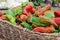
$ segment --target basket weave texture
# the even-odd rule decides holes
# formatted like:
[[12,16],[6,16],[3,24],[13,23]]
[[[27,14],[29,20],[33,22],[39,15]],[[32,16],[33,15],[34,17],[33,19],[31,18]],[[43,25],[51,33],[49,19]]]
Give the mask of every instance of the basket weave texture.
[[60,40],[60,34],[59,36],[60,33],[53,34],[43,33],[35,33],[26,29],[21,27],[19,28],[18,26],[14,25],[13,25],[10,23],[6,21],[0,20],[0,40]]

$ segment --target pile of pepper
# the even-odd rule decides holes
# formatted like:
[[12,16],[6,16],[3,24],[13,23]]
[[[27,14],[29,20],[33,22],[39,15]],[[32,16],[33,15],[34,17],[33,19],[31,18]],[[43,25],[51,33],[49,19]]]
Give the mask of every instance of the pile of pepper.
[[60,32],[60,10],[51,10],[51,6],[52,5],[48,4],[45,6],[44,7],[38,6],[35,8],[34,9],[34,4],[30,2],[25,2],[23,3],[22,4],[22,5],[12,8],[8,10],[7,10],[6,14],[2,15],[4,14],[0,13],[0,19],[9,21],[10,22],[13,24],[18,25],[20,25],[20,27],[23,27],[30,30],[35,32],[48,33],[56,33]]

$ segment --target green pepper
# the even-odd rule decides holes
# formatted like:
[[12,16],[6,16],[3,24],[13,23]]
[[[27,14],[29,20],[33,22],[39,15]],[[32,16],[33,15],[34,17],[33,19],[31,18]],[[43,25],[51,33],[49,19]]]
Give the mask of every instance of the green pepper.
[[15,17],[16,13],[13,13],[11,9],[10,9],[6,11],[6,14],[11,15],[14,17]]
[[54,33],[58,33],[58,30],[55,29],[53,32]]
[[20,23],[22,24],[22,26],[30,30],[33,30],[33,27],[31,26],[29,26],[31,25],[25,22]]
[[28,21],[31,23],[36,25],[37,26],[47,26],[49,25],[41,22],[40,22],[38,17],[32,16],[31,17]]
[[60,33],[60,25],[57,26],[59,27],[58,30]]
[[9,20],[12,24],[16,24],[15,18],[11,15],[7,15],[9,14],[5,15]]
[[49,12],[45,13],[44,17],[45,16],[49,18],[54,18],[55,17],[54,12]]

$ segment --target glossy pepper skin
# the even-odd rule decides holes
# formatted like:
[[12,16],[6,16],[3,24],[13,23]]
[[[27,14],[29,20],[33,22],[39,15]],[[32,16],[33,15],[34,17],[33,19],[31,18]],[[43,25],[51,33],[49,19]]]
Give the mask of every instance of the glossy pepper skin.
[[36,32],[47,33],[52,33],[54,29],[53,25],[51,25],[47,27],[38,27],[34,28],[34,30],[32,31]]
[[27,16],[23,14],[21,15],[20,16],[20,20],[22,21],[26,21],[27,20]]
[[9,20],[2,14],[4,13],[0,12],[0,19],[5,20]]
[[54,18],[55,16],[53,11],[51,10],[49,10],[45,12],[44,15],[46,17],[50,18]]
[[60,17],[60,10],[55,10],[54,13],[56,17]]
[[28,2],[24,2],[16,8],[11,9],[13,13],[15,13],[14,17],[15,16],[18,15],[16,14],[21,15],[23,12],[24,7],[30,4],[34,5],[32,4],[34,3]]
[[51,6],[52,5],[48,4],[47,5],[40,9],[41,10],[35,11],[35,13],[38,17],[44,14],[45,11],[50,10]]
[[4,20],[8,20],[9,19],[4,16],[1,16],[0,19]]
[[33,27],[31,26],[29,26],[31,25],[25,22],[22,22],[21,25],[26,28],[30,30],[33,30]]
[[35,10],[31,4],[30,4],[28,5],[25,7],[24,6],[23,13],[27,15],[30,13],[31,13],[31,14],[35,12]]
[[0,11],[0,18],[3,14],[2,11],[1,13]]
[[28,19],[29,22],[36,25],[37,26],[47,26],[49,25],[42,22],[40,22],[38,17],[32,16]]
[[60,24],[60,17],[58,17],[56,18],[51,19],[57,24]]
[[9,19],[9,20],[12,24],[16,24],[16,22],[15,18],[11,15],[5,15],[5,17]]

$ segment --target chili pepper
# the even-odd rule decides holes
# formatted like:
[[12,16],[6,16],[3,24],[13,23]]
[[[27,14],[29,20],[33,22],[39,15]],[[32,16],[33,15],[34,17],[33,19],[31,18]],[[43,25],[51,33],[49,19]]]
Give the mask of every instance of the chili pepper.
[[3,20],[8,20],[6,17],[2,16],[0,18]]
[[53,11],[49,11],[49,10],[45,12],[44,15],[45,16],[49,18],[54,18],[55,16]]
[[38,17],[32,16],[28,19],[28,23],[29,22],[36,25],[37,26],[46,26],[49,25],[42,22],[40,22]]
[[60,31],[55,29],[54,29],[53,33],[58,33]]
[[34,24],[31,25],[35,28],[38,27]]
[[60,32],[60,26],[59,24],[58,32]]
[[58,17],[56,18],[51,19],[57,24],[60,24],[60,17]]
[[33,3],[29,2],[23,2],[20,6],[14,9],[11,9],[13,13],[15,13],[16,16],[17,14],[20,15],[24,12],[23,11],[24,7],[28,5],[28,4],[32,4],[33,6]]
[[3,14],[2,11],[1,13],[0,11],[0,18]]
[[16,15],[16,18],[20,18],[20,15]]
[[55,10],[54,13],[56,17],[60,17],[60,10]]
[[33,9],[32,7],[31,13],[34,13],[35,11],[34,7]]
[[38,27],[34,28],[34,30],[32,31],[37,32],[48,33],[52,33],[54,29],[54,27],[55,26],[51,25],[47,27]]
[[9,19],[9,20],[12,24],[16,24],[15,19],[12,15],[5,15],[5,17]]
[[38,11],[42,8],[39,6],[38,6],[36,7],[36,11]]
[[35,11],[35,10],[31,4],[30,4],[25,7],[24,8],[23,13],[27,15],[30,13],[34,13]]
[[44,14],[44,12],[40,12],[38,15],[38,17],[45,15]]
[[39,19],[39,21],[43,23],[50,24],[54,25],[55,28],[58,28],[58,26],[54,21],[49,18],[44,16],[40,16]]
[[27,16],[23,14],[21,15],[20,16],[20,20],[24,21],[27,20]]
[[36,16],[37,15],[42,14],[44,14],[45,11],[50,10],[51,6],[52,5],[48,4],[46,6],[42,8],[38,11],[35,11]]
[[20,23],[22,24],[22,26],[30,30],[33,30],[33,27],[31,26],[29,26],[31,25],[25,22]]

